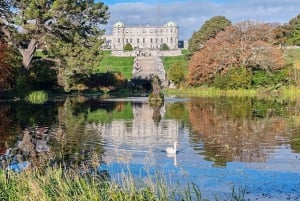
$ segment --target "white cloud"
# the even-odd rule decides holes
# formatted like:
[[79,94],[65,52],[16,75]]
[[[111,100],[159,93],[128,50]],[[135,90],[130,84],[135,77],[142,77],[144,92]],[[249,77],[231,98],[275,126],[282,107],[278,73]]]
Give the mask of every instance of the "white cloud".
[[253,20],[265,22],[274,22],[287,23],[292,18],[299,14],[300,0],[250,0],[246,1],[242,0],[240,1],[236,0],[224,2],[220,1],[217,3],[207,0],[180,0],[176,1],[172,1],[169,3],[157,3],[157,1],[151,1],[155,3],[143,3],[139,2],[127,3],[117,3],[109,6],[111,15],[108,25],[104,27],[109,35],[111,33],[112,25],[119,20],[128,25],[144,25],[148,24],[153,25],[161,25],[171,20],[175,22],[180,28],[180,40],[186,40],[190,38],[193,31],[198,31],[204,22],[214,16],[221,15],[232,21],[234,23],[246,20]]

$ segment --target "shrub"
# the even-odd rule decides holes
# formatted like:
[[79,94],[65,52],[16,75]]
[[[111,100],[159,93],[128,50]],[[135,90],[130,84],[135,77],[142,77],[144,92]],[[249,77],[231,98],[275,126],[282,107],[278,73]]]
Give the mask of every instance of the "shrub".
[[254,71],[252,77],[252,85],[253,87],[272,86],[276,86],[287,85],[289,80],[289,68],[285,68],[278,70],[279,71],[268,72],[261,70]]
[[132,45],[129,43],[128,43],[124,46],[123,50],[126,51],[132,51],[133,49]]
[[165,43],[163,43],[160,48],[161,51],[168,51],[170,49],[169,46]]
[[27,101],[34,104],[41,104],[45,103],[48,99],[48,95],[47,92],[43,91],[39,90],[41,91],[36,91],[30,92],[28,96],[26,98]]
[[185,64],[179,61],[178,61],[172,65],[171,66],[168,71],[168,76],[171,81],[177,86],[181,84],[184,80],[186,75],[186,68]]
[[235,89],[242,88],[247,89],[251,88],[251,76],[252,78],[251,72],[245,67],[231,67],[226,73],[217,75],[214,80],[213,85],[218,88],[223,89]]

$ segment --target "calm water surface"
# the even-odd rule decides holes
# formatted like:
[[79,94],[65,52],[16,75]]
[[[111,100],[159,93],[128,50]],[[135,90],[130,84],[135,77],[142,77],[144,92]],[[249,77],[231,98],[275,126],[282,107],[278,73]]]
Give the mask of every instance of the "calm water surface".
[[[163,107],[159,108],[151,108],[145,98],[103,99],[99,97],[90,98],[78,96],[50,101],[43,105],[34,105],[23,102],[0,102],[0,151],[1,167],[18,171],[34,166],[61,165],[65,168],[75,168],[85,169],[96,164],[97,171],[106,171],[113,178],[117,180],[124,174],[130,174],[136,178],[148,178],[158,172],[166,177],[166,182],[175,186],[193,182],[198,185],[204,198],[214,199],[230,197],[233,187],[246,190],[246,198],[252,200],[300,200],[300,104],[296,102],[262,101],[250,99],[211,99],[207,98],[197,99],[183,99],[167,98]],[[176,155],[168,155],[165,151],[166,147],[173,146],[174,141],[178,141],[178,151]]]

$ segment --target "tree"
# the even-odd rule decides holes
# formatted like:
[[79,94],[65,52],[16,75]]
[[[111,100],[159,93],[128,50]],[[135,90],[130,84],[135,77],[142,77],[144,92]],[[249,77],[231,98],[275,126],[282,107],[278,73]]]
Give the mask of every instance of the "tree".
[[132,45],[129,43],[128,43],[124,46],[123,50],[126,51],[132,51],[133,49]]
[[274,27],[266,24],[251,22],[247,21],[231,26],[226,27],[224,31],[217,34],[216,38],[212,38],[206,42],[201,50],[195,53],[191,59],[189,66],[189,73],[188,82],[192,85],[199,85],[208,82],[212,82],[218,74],[223,74],[233,67],[245,67],[250,70],[261,69],[271,73],[274,70],[282,68],[284,65],[284,61],[282,53],[280,49],[273,45],[274,43]]
[[300,45],[300,13],[299,15],[289,21],[289,23],[281,25],[278,25],[275,30],[276,37],[277,41],[276,40],[277,44],[286,45]]
[[289,30],[288,34],[288,38],[287,40],[288,44],[292,45],[296,45],[300,46],[300,13],[299,15],[289,21],[288,30]]
[[186,66],[181,62],[178,61],[172,65],[168,71],[168,76],[171,81],[177,86],[185,79],[186,71]]
[[223,16],[215,16],[205,22],[199,31],[193,33],[193,34],[190,40],[189,41],[189,50],[192,52],[198,51],[205,42],[211,38],[214,38],[219,32],[224,30],[227,26],[231,25],[231,21],[227,19]]
[[[79,73],[90,73],[93,65],[100,61],[101,57],[100,46],[102,41],[98,39],[102,32],[98,25],[106,23],[109,16],[108,11],[108,7],[102,3],[94,3],[94,0],[80,0],[76,1],[64,0],[19,0],[17,1],[4,1],[7,2],[12,2],[11,5],[5,7],[2,12],[7,14],[1,16],[1,32],[7,36],[10,40],[19,50],[23,58],[23,66],[28,69],[31,63],[37,47],[41,47],[48,51],[48,55],[42,59],[49,59],[55,61],[58,73],[60,83],[65,89],[69,89],[72,84],[72,77]],[[8,13],[12,8],[17,12]],[[9,28],[6,24],[11,25]]]
[[161,51],[168,51],[170,49],[169,46],[165,43],[163,43],[160,48]]

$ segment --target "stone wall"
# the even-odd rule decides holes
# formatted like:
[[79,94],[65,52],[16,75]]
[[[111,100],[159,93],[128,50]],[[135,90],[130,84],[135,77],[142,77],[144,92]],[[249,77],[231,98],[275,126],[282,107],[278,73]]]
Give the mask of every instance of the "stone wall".
[[[176,56],[181,55],[181,49],[176,49],[165,51],[158,51],[154,49],[147,49],[142,51],[138,53],[137,52],[136,50],[131,51],[113,50],[112,51],[112,55],[115,56],[124,56],[122,57],[131,56],[136,56],[137,54],[144,54],[144,56]],[[141,56],[143,55],[139,55]],[[160,55],[157,55],[158,54]]]

